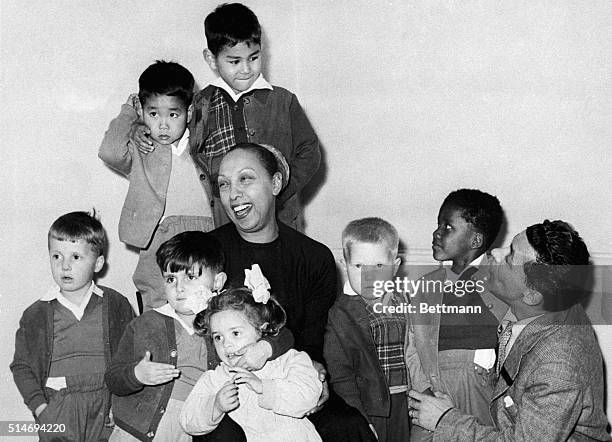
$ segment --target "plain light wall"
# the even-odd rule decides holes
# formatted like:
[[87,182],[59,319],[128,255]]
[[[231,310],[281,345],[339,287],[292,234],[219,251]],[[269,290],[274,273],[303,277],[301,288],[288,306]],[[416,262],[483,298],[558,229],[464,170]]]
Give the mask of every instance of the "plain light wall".
[[[341,229],[351,219],[371,215],[383,216],[398,226],[410,260],[429,260],[431,234],[440,203],[447,193],[459,187],[476,187],[497,195],[507,213],[509,235],[545,218],[567,219],[581,232],[599,263],[612,263],[612,227],[610,217],[612,114],[612,3],[592,1],[587,9],[580,2],[339,1],[248,1],[263,25],[268,79],[295,92],[318,133],[324,149],[325,167],[318,188],[311,189],[306,214],[308,233],[337,252]],[[5,420],[31,418],[15,387],[8,366],[12,358],[14,335],[21,312],[51,284],[45,239],[50,223],[65,211],[98,209],[110,238],[107,274],[99,281],[133,298],[131,275],[138,257],[117,240],[117,223],[128,183],[97,160],[97,150],[107,125],[131,92],[136,92],[138,75],[157,58],[172,59],[189,67],[201,87],[213,78],[201,55],[205,43],[202,22],[218,1],[74,1],[64,0],[23,2],[8,0],[1,4],[2,122],[3,159],[8,162],[1,175],[3,209],[0,218],[0,240],[3,245],[0,338],[7,348],[0,356],[0,372],[5,386],[0,408]],[[612,327],[604,325],[597,330],[610,367],[612,363]]]

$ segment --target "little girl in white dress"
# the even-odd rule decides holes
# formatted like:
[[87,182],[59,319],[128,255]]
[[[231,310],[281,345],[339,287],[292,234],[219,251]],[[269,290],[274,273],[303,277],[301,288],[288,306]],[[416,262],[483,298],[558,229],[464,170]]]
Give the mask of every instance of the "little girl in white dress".
[[313,425],[304,415],[316,406],[322,390],[322,384],[309,356],[305,353],[291,349],[276,359],[266,362],[262,369],[250,372],[240,367],[234,367],[232,363],[244,347],[256,343],[261,337],[278,333],[285,323],[286,314],[280,305],[265,291],[240,288],[226,291],[212,298],[200,326],[196,320],[195,328],[199,327],[211,336],[221,363],[216,369],[205,372],[198,381],[185,402],[181,414],[180,422],[186,432],[193,435],[207,434],[215,429],[226,413],[242,428],[249,442],[262,441],[322,441]]

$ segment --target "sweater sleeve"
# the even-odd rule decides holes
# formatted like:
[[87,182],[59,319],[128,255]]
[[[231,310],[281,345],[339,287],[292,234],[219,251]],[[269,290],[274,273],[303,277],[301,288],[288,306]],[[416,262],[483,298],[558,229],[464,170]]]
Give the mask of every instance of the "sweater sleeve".
[[409,384],[411,388],[419,392],[422,392],[428,389],[434,389],[422,366],[420,358],[414,342],[414,334],[409,330],[408,337],[408,341],[405,345],[405,362],[409,377]]
[[292,196],[303,189],[306,184],[310,181],[319,168],[321,157],[318,139],[314,130],[303,110],[296,96],[293,95],[289,110],[290,115],[292,139],[294,154],[293,159],[289,160],[290,172],[290,179],[288,185],[279,196],[276,204],[280,207]]
[[363,416],[367,416],[365,410],[361,401],[356,376],[357,372],[351,361],[352,349],[346,346],[346,341],[341,338],[342,334],[350,334],[350,324],[343,322],[334,307],[330,312],[325,334],[324,351],[324,355],[330,377],[330,383],[334,391],[348,404],[358,409]]
[[285,327],[283,327],[276,336],[268,336],[261,339],[269,343],[272,348],[272,355],[268,360],[273,360],[277,358],[281,355],[285,353],[294,346],[294,339],[293,335],[289,329]]
[[336,296],[337,272],[334,258],[329,249],[325,248],[324,254],[319,253],[312,257],[309,264],[313,269],[310,279],[310,284],[305,295],[303,308],[304,310],[304,326],[302,332],[302,342],[296,342],[296,347],[307,352],[313,360],[323,363],[323,345],[326,323],[327,325],[328,312],[335,300]]
[[135,376],[134,368],[139,362],[138,356],[134,354],[134,345],[135,323],[139,318],[135,318],[127,327],[121,339],[116,353],[113,357],[110,365],[105,374],[105,381],[110,391],[114,394],[120,396],[128,395],[142,390],[144,386]]
[[183,405],[180,417],[180,424],[184,431],[192,435],[200,435],[209,433],[215,429],[223,417],[222,413],[218,419],[213,420],[213,411],[216,394],[223,385],[222,367],[218,366],[215,370],[206,371],[200,378],[187,398]]
[[16,334],[14,359],[10,366],[13,375],[14,381],[28,408],[34,413],[37,407],[46,402],[44,392],[40,381],[37,377],[31,364],[29,354],[29,349],[33,347],[31,342],[28,346],[27,334],[27,324],[35,323],[26,319],[26,314],[25,312],[20,321],[18,330]]
[[132,158],[134,147],[129,140],[129,132],[132,124],[138,120],[138,116],[133,107],[123,103],[120,113],[116,118],[112,120],[105,134],[97,156],[110,167],[122,174],[128,176],[131,170]]
[[269,379],[262,378],[263,392],[258,399],[259,405],[263,408],[271,410],[277,414],[300,418],[315,407],[322,391],[322,384],[318,377],[318,372],[313,366],[312,361],[305,352],[298,352],[292,349],[276,361],[281,367],[281,377]]

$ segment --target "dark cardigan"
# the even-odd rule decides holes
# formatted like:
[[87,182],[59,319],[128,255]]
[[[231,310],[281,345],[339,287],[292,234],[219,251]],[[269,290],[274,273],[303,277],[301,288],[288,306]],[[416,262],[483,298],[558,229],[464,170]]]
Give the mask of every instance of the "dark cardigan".
[[[16,335],[14,359],[10,366],[16,384],[28,408],[34,413],[37,407],[49,401],[45,391],[45,387],[50,367],[53,344],[54,310],[51,301],[38,300],[26,309],[20,321],[20,325]],[[103,331],[105,361],[107,368],[111,363],[111,359],[117,349],[124,330],[135,314],[129,302],[124,296],[109,288],[98,286],[103,292]]]

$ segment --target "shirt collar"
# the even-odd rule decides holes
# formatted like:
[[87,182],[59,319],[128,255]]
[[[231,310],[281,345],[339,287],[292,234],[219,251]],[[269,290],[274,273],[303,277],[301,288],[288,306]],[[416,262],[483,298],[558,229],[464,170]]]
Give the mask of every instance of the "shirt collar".
[[172,153],[177,156],[181,156],[185,150],[189,143],[189,129],[186,129],[183,135],[177,144],[176,142],[171,145]]
[[266,89],[273,90],[272,86],[263,76],[261,73],[259,76],[251,86],[251,87],[246,90],[236,94],[230,86],[220,77],[219,77],[210,84],[217,87],[223,89],[236,103],[240,98],[241,96],[250,92],[254,90],[261,89]]
[[162,306],[152,309],[161,314],[172,318],[178,321],[181,326],[186,330],[189,335],[193,335],[195,331],[194,331],[193,327],[188,324],[182,319],[180,317],[176,312],[174,308],[168,303],[167,303]]
[[452,271],[450,267],[445,267],[447,278],[447,280],[456,280],[460,279],[463,273],[467,270],[472,267],[478,267],[481,263],[484,257],[484,254],[482,254],[476,258],[467,265],[460,274],[456,274]]
[[519,336],[524,329],[528,325],[536,319],[543,315],[543,314],[538,315],[527,318],[518,321],[516,317],[509,308],[504,317],[501,321],[500,326],[500,334],[505,328],[510,323],[514,324],[512,326],[511,336],[506,346],[506,355],[509,355],[511,349]]
[[55,298],[62,305],[72,312],[76,319],[80,321],[84,314],[85,309],[90,301],[92,294],[95,294],[101,298],[103,297],[103,291],[92,282],[81,304],[77,305],[68,299],[62,294],[59,286],[55,285],[48,290],[41,298],[42,301],[51,301]]
[[359,296],[352,288],[349,282],[350,281],[346,281],[344,285],[343,292],[345,295],[350,296]]
[[[50,301],[57,298],[61,296],[62,298],[66,299],[61,293],[60,286],[54,283],[40,299],[42,301]],[[104,292],[92,281],[91,285],[86,296],[88,300],[92,293],[93,293],[100,297],[103,297]]]

